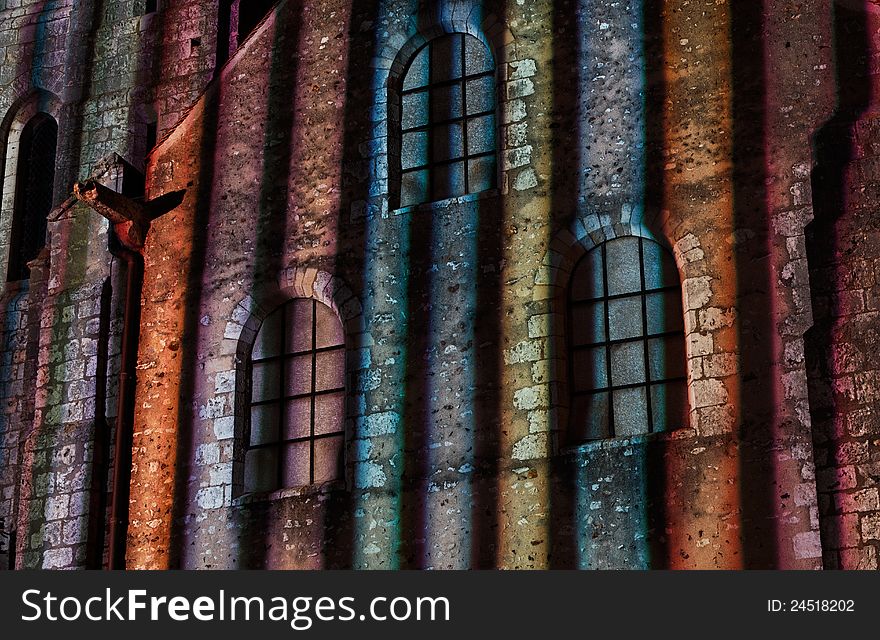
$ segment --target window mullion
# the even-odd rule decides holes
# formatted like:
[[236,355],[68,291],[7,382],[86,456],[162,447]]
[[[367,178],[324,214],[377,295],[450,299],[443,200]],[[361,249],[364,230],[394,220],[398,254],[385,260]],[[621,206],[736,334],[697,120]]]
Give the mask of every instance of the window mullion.
[[276,445],[277,457],[276,462],[277,468],[276,477],[276,484],[279,489],[283,487],[284,452],[284,447],[281,443],[284,434],[286,430],[286,412],[284,411],[285,403],[284,398],[285,394],[285,372],[287,363],[286,348],[287,320],[287,307],[289,303],[285,303],[281,309],[281,330],[279,331],[278,346],[279,352],[282,356],[279,367],[278,432],[276,438]]
[[[606,369],[606,374],[609,390],[608,395],[608,425],[609,437],[613,437],[615,433],[614,416],[614,392],[609,389],[613,388],[612,370],[611,345],[605,347]],[[608,286],[607,267],[607,256],[605,243],[601,244],[601,265],[603,285],[603,305],[605,320],[605,334],[606,342],[610,342],[610,317],[608,299],[609,290]]]
[[470,193],[469,181],[468,160],[469,151],[467,129],[468,129],[467,96],[466,90],[467,82],[465,64],[465,38],[459,35],[460,45],[460,70],[461,102],[460,106],[462,117],[462,140],[464,192],[466,194]]
[[311,345],[312,349],[311,360],[311,387],[310,410],[309,468],[310,478],[310,484],[313,484],[315,480],[314,468],[315,454],[315,424],[316,382],[316,372],[317,368],[316,364],[317,356],[316,347],[317,311],[317,302],[312,299],[311,332]]
[[640,237],[638,241],[639,251],[639,263],[641,294],[642,328],[643,356],[644,362],[645,398],[648,423],[648,433],[653,432],[653,410],[651,400],[649,347],[647,313],[647,303],[646,282],[644,266],[644,258],[643,241]]
[[434,158],[434,150],[433,103],[435,92],[433,85],[433,43],[428,43],[427,62],[428,77],[427,82],[427,113],[428,123],[427,127],[428,139],[427,171],[428,189],[430,196],[430,201],[435,201],[435,188],[434,190],[435,179],[433,166]]

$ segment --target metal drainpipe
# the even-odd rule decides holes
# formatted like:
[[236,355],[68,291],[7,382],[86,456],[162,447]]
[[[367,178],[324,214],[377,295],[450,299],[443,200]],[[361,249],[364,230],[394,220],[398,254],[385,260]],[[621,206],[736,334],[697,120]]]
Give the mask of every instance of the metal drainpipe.
[[114,238],[111,242],[111,254],[125,262],[127,268],[121,351],[121,357],[113,468],[113,488],[109,527],[109,570],[125,569],[126,544],[129,509],[132,454],[132,437],[136,375],[136,364],[140,319],[140,300],[143,282],[143,259],[140,253],[126,248]]

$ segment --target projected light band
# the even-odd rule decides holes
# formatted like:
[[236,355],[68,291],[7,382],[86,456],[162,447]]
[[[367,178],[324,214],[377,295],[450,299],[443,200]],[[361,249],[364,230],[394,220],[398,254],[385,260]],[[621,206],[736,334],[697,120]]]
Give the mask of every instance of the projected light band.
[[605,242],[585,255],[575,268],[569,293],[570,370],[572,409],[570,437],[573,442],[659,431],[682,426],[686,404],[683,318],[677,272],[670,256],[658,244],[642,238],[626,237]]
[[283,305],[266,318],[255,343],[251,363],[252,382],[250,420],[245,468],[245,491],[262,491],[325,482],[339,477],[343,442],[344,384],[345,352],[343,330],[337,317],[329,307],[311,299],[294,299]]
[[495,91],[494,64],[491,54],[483,43],[472,36],[461,34],[451,34],[429,41],[413,58],[404,78],[401,96],[401,183],[400,206],[406,206],[491,189],[495,184]]

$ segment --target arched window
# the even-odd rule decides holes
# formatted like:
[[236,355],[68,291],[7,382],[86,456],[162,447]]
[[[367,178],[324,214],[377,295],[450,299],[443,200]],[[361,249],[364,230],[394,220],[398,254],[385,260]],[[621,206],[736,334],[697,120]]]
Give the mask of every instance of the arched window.
[[21,133],[18,154],[13,220],[10,239],[9,265],[6,278],[10,281],[21,280],[31,277],[26,263],[36,258],[45,243],[47,217],[51,210],[53,202],[53,189],[58,128],[54,119],[47,114],[39,113],[28,121]]
[[399,203],[401,207],[492,189],[496,182],[496,108],[494,60],[486,45],[473,36],[457,33],[439,37],[428,42],[411,58],[403,79],[400,96],[400,146]]
[[345,354],[343,328],[336,314],[326,305],[311,299],[293,299],[279,307],[264,320],[256,339],[249,364],[250,382],[249,427],[246,434],[244,486],[246,492],[263,491],[321,483],[341,477],[344,441],[345,379]]
[[683,319],[680,282],[672,256],[656,242],[638,237],[623,237],[603,243],[586,254],[574,268],[569,290],[568,313],[570,409],[569,442],[574,443],[597,439],[670,430],[683,426],[686,420],[687,406]]

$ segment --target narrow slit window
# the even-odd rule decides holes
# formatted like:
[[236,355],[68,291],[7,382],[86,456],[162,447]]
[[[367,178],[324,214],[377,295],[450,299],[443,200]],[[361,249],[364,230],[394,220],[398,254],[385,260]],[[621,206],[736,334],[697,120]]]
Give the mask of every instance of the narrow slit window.
[[684,426],[687,420],[687,399],[684,331],[680,281],[672,256],[656,242],[639,237],[623,237],[606,242],[587,253],[575,267],[569,289],[567,330],[569,358],[570,413],[569,440],[571,444],[592,440],[671,430]]
[[29,120],[21,134],[17,167],[14,209],[7,276],[8,281],[24,280],[31,276],[27,263],[35,258],[45,245],[47,218],[53,204],[53,191],[58,129],[55,120],[49,115],[40,113]]

